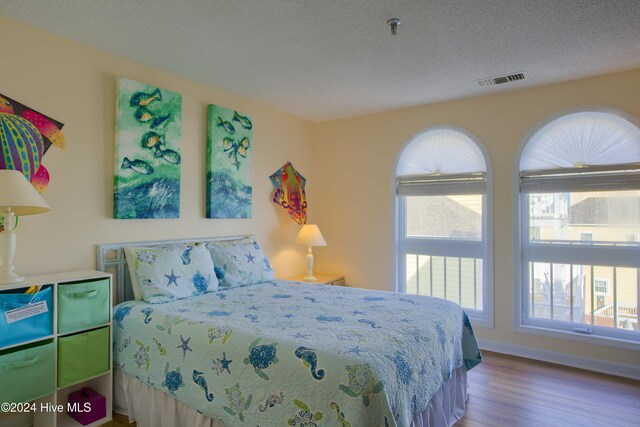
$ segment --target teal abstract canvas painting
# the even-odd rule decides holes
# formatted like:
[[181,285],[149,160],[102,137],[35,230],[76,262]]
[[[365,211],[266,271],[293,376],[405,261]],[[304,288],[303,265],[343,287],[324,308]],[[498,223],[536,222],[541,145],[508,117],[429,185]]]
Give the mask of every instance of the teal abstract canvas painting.
[[124,78],[119,78],[117,82],[116,111],[116,140],[114,186],[114,219],[137,219],[180,218],[180,181],[182,110],[182,98],[180,94]]
[[251,117],[238,112],[214,105],[208,105],[208,112],[207,157],[206,195],[206,218],[252,218],[252,164],[251,160],[252,154],[253,125]]

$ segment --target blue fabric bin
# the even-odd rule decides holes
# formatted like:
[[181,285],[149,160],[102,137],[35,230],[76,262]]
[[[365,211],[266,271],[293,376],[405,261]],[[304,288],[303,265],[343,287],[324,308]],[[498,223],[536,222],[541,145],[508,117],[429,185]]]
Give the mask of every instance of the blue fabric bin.
[[[31,294],[17,293],[27,288],[12,290],[0,293],[0,348],[29,341],[43,337],[52,335],[53,331],[53,295],[51,286],[45,286],[36,294]],[[7,323],[6,313],[11,310],[23,308],[45,300],[48,311],[18,320],[12,323]]]

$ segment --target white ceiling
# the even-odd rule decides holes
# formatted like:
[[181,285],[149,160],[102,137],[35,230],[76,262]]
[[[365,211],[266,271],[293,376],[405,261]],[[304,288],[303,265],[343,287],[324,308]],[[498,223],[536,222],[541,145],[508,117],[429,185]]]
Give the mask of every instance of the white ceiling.
[[[0,0],[0,14],[59,35],[234,93],[245,96],[314,121],[321,121],[538,85],[640,67],[640,0],[220,0]],[[528,80],[488,88],[475,85],[474,80],[519,71],[528,72]],[[393,16],[402,20],[397,36],[391,36],[386,21]]]

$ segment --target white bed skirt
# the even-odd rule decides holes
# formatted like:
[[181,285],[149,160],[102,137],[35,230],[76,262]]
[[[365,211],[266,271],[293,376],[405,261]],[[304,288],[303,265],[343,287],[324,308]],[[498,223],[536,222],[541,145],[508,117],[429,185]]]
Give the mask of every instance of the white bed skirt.
[[[125,373],[119,367],[114,368],[114,411],[127,415],[130,422],[137,422],[137,427],[225,427],[223,424],[200,413],[161,391]],[[454,371],[450,380],[445,383],[432,399],[423,413],[415,417],[410,427],[450,427],[464,415],[467,393],[467,375],[465,367],[461,367]]]

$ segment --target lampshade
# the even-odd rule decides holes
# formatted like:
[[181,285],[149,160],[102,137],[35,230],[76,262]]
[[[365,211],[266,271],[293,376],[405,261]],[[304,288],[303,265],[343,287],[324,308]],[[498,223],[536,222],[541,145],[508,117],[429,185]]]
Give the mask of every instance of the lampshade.
[[43,213],[50,210],[49,206],[21,172],[16,170],[0,170],[0,209],[10,207],[14,214],[18,216],[37,214]]
[[305,224],[301,229],[296,237],[295,242],[296,244],[306,246],[326,246],[327,244],[320,231],[316,224]]

